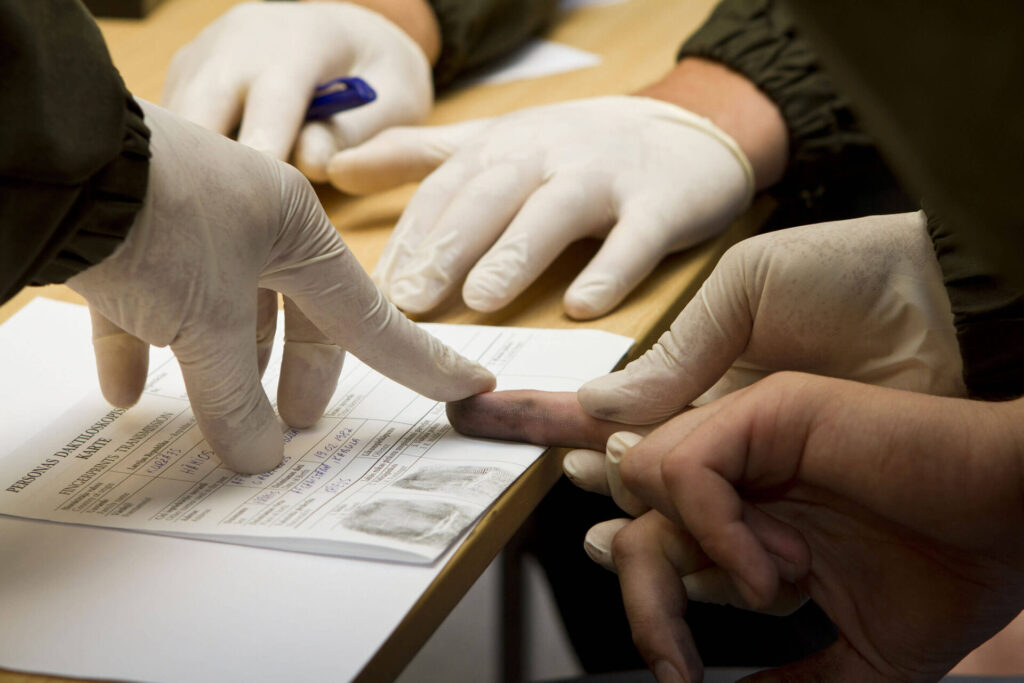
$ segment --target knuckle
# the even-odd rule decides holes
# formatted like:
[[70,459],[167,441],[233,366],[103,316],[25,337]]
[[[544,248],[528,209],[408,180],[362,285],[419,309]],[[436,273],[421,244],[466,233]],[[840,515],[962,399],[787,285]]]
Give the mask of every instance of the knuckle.
[[641,444],[628,449],[621,458],[619,469],[619,474],[622,481],[625,486],[630,489],[638,485],[643,481],[646,469],[645,462],[650,458],[649,448],[643,448]]
[[680,454],[674,453],[665,456],[661,461],[659,471],[662,480],[667,487],[674,488],[684,485],[690,479],[696,464],[690,459]]
[[611,553],[614,562],[627,561],[643,551],[647,544],[647,535],[643,531],[641,526],[635,523],[629,523],[616,533],[611,541]]

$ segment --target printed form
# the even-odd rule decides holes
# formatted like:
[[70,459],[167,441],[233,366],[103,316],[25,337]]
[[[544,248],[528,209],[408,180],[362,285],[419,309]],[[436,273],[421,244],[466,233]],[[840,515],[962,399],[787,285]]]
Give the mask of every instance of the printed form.
[[[295,430],[282,425],[285,458],[279,467],[261,475],[239,475],[223,467],[202,436],[191,411],[178,365],[168,349],[152,349],[149,381],[140,403],[128,410],[111,409],[96,389],[42,432],[0,460],[0,514],[298,551],[431,564],[480,517],[510,484],[544,451],[540,447],[467,438],[455,432],[447,421],[444,404],[429,400],[375,372],[350,354],[324,417],[311,429]],[[478,360],[499,377],[499,389],[530,388],[568,392],[609,369],[633,343],[629,338],[593,330],[547,330],[451,325],[426,325],[430,332],[470,358]],[[280,338],[263,383],[269,397],[276,396]]]

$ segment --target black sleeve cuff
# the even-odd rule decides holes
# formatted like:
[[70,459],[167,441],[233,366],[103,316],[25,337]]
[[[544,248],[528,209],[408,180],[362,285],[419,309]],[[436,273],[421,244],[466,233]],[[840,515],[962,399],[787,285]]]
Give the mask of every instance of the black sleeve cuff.
[[148,181],[149,147],[150,133],[144,122],[141,109],[130,95],[126,95],[124,128],[121,151],[117,156],[81,185],[68,187],[31,183],[37,187],[22,187],[22,208],[13,219],[44,218],[48,215],[60,221],[48,242],[36,251],[34,258],[23,270],[21,277],[4,288],[2,300],[10,299],[24,284],[39,285],[60,283],[109,256],[123,241],[144,201]]
[[503,55],[548,25],[555,15],[557,0],[429,0],[439,24],[442,42],[441,54],[434,68],[435,87],[442,88],[452,82],[457,75]]
[[988,400],[1012,399],[1024,395],[1024,366],[1020,355],[1024,345],[1024,292],[1014,287],[994,269],[978,258],[976,250],[971,249],[964,232],[952,228],[928,206],[928,230],[933,243],[953,310],[957,337],[963,362],[963,376],[969,393],[972,397]]
[[[784,179],[773,193],[797,200],[804,209],[836,212],[818,205],[848,205],[844,184],[852,177],[861,176],[877,177],[878,169],[884,167],[870,138],[859,127],[848,100],[836,91],[830,78],[820,67],[817,57],[797,32],[787,12],[774,0],[726,0],[719,4],[708,19],[681,47],[677,58],[700,57],[720,63],[749,79],[777,105],[788,129],[789,157]],[[813,219],[830,220],[831,214],[812,215]],[[887,173],[886,183],[895,185],[895,180]],[[905,210],[916,208],[910,204]]]

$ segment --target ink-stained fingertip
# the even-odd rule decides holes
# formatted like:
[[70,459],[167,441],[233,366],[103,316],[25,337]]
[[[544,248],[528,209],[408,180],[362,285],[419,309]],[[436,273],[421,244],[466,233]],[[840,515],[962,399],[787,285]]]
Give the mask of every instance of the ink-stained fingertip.
[[608,436],[623,429],[623,425],[598,420],[587,415],[579,405],[574,392],[548,392],[528,390],[514,390],[479,394],[447,405],[447,414],[454,428],[461,433],[470,436],[524,442],[540,445],[590,449],[603,451]]

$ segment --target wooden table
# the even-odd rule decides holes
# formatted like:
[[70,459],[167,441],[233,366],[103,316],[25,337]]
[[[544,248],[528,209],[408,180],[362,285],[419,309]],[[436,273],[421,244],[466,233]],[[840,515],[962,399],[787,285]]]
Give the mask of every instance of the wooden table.
[[[528,106],[591,96],[631,92],[663,75],[672,65],[680,40],[699,25],[714,4],[713,0],[629,0],[625,3],[579,9],[565,16],[546,34],[550,39],[602,55],[600,66],[552,76],[496,85],[477,86],[442,94],[428,122],[443,123],[498,114]],[[486,315],[472,311],[456,301],[424,319],[441,322],[564,328],[598,328],[636,338],[630,359],[649,347],[687,302],[726,248],[756,231],[772,208],[763,198],[718,239],[668,259],[611,314],[595,321],[576,322],[564,315],[561,305],[563,292],[597,249],[597,242],[576,243],[529,289],[504,310]],[[379,681],[395,678],[505,544],[560,475],[561,452],[550,451],[521,476],[484,518],[361,674],[360,680]],[[166,68],[174,52],[237,0],[167,0],[145,20],[102,20],[100,24],[114,60],[133,94],[158,103]],[[377,260],[393,226],[415,188],[410,186],[371,197],[349,198],[329,188],[319,188],[319,195],[330,217],[361,263],[370,270]],[[25,289],[0,308],[1,323],[36,296],[85,303],[65,286]],[[62,681],[67,679],[0,671],[0,683]]]

